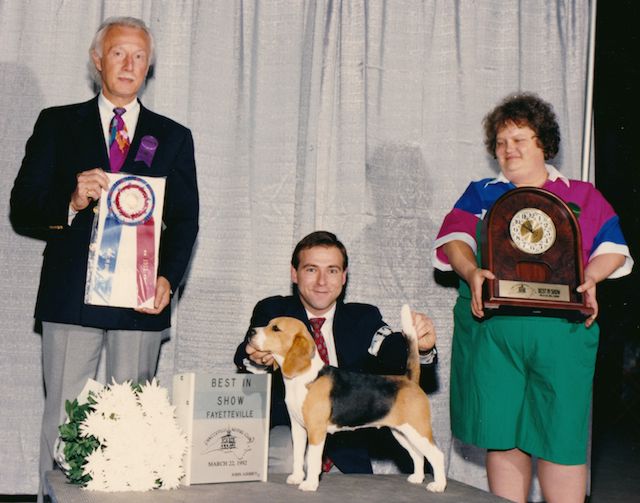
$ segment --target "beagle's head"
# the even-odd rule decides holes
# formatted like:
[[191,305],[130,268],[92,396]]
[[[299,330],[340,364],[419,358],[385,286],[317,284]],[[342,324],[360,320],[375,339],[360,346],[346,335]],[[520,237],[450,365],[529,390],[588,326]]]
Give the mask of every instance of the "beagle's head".
[[280,317],[271,320],[267,326],[253,329],[248,342],[258,350],[272,353],[276,361],[281,368],[283,376],[292,378],[302,373],[309,368],[317,347],[304,323],[297,319],[290,317]]

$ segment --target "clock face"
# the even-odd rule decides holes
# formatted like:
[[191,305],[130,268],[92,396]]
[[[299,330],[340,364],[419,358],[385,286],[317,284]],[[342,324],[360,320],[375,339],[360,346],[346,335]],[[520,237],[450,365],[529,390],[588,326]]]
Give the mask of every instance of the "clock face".
[[540,254],[545,252],[554,244],[556,237],[556,228],[551,218],[544,212],[536,208],[523,208],[515,213],[509,224],[510,236],[517,248],[529,254]]

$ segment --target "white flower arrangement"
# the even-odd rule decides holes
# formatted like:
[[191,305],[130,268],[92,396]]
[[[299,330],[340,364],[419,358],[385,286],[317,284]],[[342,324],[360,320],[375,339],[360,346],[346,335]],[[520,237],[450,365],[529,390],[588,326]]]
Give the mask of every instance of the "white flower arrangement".
[[187,439],[175,421],[175,407],[171,406],[167,391],[154,380],[142,385],[133,385],[130,381],[103,386],[93,381],[87,384],[94,389],[86,394],[86,401],[78,403],[82,398],[66,404],[68,421],[60,427],[62,451],[59,462],[71,482],[82,485],[89,490],[113,492],[122,491],[145,491],[156,488],[165,489],[177,488],[184,473],[182,459],[187,447]]

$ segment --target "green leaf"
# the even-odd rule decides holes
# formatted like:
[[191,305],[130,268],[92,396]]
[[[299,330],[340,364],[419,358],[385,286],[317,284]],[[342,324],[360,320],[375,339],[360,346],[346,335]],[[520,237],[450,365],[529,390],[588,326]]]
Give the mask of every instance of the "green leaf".
[[60,437],[64,442],[64,457],[70,468],[66,473],[66,475],[70,483],[83,486],[91,480],[91,476],[83,474],[83,468],[86,463],[86,459],[88,455],[100,446],[98,440],[93,436],[84,438],[80,436],[80,425],[86,418],[89,413],[96,409],[92,407],[97,403],[90,392],[87,403],[79,404],[77,400],[69,401],[65,401],[65,408],[68,418],[68,422],[59,426]]

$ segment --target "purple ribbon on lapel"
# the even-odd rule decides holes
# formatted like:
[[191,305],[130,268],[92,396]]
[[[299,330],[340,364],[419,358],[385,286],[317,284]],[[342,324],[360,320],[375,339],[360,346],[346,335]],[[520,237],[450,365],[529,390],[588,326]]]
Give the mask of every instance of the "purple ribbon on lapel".
[[137,152],[134,161],[141,161],[145,163],[150,168],[158,145],[158,141],[155,137],[150,135],[147,135],[142,138]]

